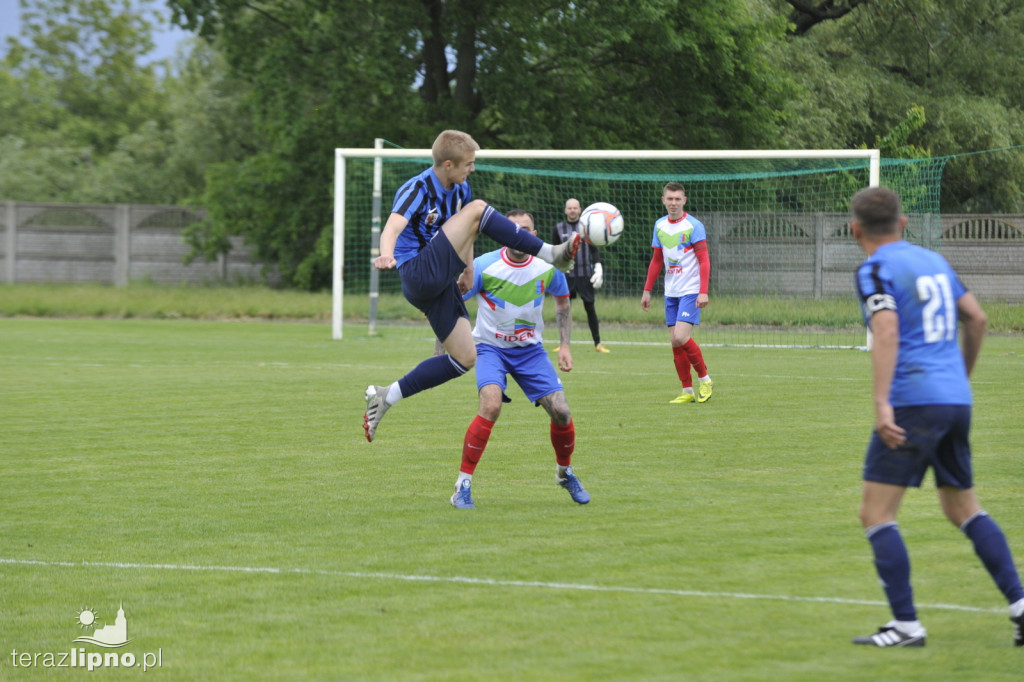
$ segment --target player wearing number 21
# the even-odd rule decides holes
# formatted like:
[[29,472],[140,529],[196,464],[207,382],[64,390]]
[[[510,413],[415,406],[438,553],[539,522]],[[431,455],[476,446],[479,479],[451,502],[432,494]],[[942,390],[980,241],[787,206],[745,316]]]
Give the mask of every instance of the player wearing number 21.
[[[875,187],[862,190],[851,199],[851,232],[869,258],[857,269],[856,284],[863,307],[863,316],[872,333],[871,355],[875,427],[865,458],[860,518],[873,552],[876,569],[894,617],[875,634],[854,638],[853,643],[880,647],[925,645],[926,633],[917,618],[911,585],[909,557],[895,518],[907,487],[920,487],[927,469],[932,468],[940,504],[946,517],[964,533],[1008,603],[1017,646],[1024,646],[1024,593],[1004,532],[981,508],[974,491],[969,437],[972,398],[969,377],[980,352],[988,317],[942,256],[901,239],[908,219],[902,214],[899,196],[889,188]],[[963,344],[958,344],[958,319],[962,324]]]

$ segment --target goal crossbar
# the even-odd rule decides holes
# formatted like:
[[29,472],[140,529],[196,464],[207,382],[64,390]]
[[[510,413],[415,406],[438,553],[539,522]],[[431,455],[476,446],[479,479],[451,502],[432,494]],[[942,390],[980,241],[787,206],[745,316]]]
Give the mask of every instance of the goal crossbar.
[[[828,159],[867,159],[869,168],[869,184],[876,187],[880,182],[881,150],[873,149],[796,150],[513,150],[482,149],[477,152],[476,159],[561,160],[575,159],[678,160],[718,159],[723,160]],[[385,149],[379,146],[371,148],[335,148],[332,302],[332,339],[343,339],[344,269],[345,217],[346,203],[345,184],[347,159],[376,159],[373,192],[375,203],[379,204],[382,197],[380,182],[379,160],[388,158],[409,159],[425,159],[429,164],[433,154],[430,149]],[[380,215],[375,215],[375,229],[379,230]],[[371,255],[371,259],[378,255],[375,250]]]

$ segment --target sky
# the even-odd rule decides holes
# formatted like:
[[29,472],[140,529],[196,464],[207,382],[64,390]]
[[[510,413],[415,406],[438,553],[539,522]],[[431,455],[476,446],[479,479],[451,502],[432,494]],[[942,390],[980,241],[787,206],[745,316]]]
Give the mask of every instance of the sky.
[[[168,59],[174,56],[177,45],[191,34],[176,27],[170,27],[169,12],[163,4],[159,3],[159,7],[168,18],[163,26],[156,26],[153,38],[156,45],[155,50],[144,57],[146,63],[157,60]],[[0,56],[6,54],[6,38],[20,36],[20,5],[19,0],[0,0]]]

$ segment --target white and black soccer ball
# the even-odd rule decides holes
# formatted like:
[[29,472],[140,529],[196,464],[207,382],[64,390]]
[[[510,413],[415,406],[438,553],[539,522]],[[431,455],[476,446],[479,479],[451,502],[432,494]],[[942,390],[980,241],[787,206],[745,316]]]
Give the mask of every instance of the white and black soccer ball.
[[624,222],[620,211],[610,203],[604,202],[597,202],[586,207],[581,214],[578,230],[587,242],[596,247],[603,247],[611,245],[621,237],[624,227]]

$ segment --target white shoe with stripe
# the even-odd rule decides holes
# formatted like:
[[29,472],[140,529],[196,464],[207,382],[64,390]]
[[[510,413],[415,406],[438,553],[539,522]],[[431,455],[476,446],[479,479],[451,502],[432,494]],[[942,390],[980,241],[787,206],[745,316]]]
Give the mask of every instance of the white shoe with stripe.
[[926,630],[922,627],[911,633],[905,633],[892,624],[888,624],[879,628],[877,633],[860,637],[856,637],[851,641],[855,644],[867,645],[879,647],[924,647],[926,643]]

